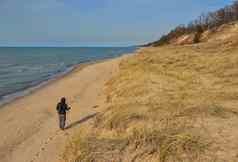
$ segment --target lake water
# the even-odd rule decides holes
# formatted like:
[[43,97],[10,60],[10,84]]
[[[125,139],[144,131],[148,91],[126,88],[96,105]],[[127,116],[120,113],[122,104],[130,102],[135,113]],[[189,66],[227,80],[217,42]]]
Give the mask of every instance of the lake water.
[[100,59],[116,57],[126,53],[131,53],[136,49],[133,47],[109,47],[111,48],[103,47],[93,47],[95,48],[87,47],[24,47],[1,47],[0,50],[0,102],[7,98],[23,91],[29,88],[29,87],[33,87],[58,75],[65,72],[70,70],[76,64],[83,63]]

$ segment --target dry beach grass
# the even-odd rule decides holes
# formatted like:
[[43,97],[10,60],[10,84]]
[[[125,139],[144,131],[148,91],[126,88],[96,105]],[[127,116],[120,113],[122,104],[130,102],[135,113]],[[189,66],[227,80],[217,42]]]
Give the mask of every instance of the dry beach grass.
[[119,73],[115,76],[106,84],[107,102],[106,107],[96,118],[93,124],[82,126],[79,131],[79,135],[76,135],[71,143],[66,150],[65,155],[66,161],[87,162],[91,161],[100,162],[139,162],[143,161],[147,162],[188,162],[192,161],[197,162],[212,161],[216,162],[231,161],[238,161],[238,132],[237,128],[238,116],[238,49],[237,30],[234,30],[233,37],[223,39],[222,34],[222,30],[218,39],[196,45],[153,47],[145,48],[138,50],[134,56],[127,57],[121,61]]

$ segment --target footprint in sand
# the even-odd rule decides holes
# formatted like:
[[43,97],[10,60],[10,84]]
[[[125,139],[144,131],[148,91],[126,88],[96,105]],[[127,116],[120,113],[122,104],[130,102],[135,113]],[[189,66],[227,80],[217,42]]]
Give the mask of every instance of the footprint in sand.
[[64,133],[65,136],[69,136],[69,133],[67,132]]
[[39,153],[40,155],[39,151],[38,153],[36,153],[35,157],[39,157]]
[[29,162],[33,162],[35,161],[33,160],[38,158],[40,153],[38,151],[38,154],[37,152],[33,158],[34,159]]
[[100,105],[96,105],[92,107],[95,109],[99,107],[99,106]]
[[[45,147],[44,146],[46,146],[48,143],[49,145],[49,142],[53,140],[55,136],[56,137],[58,134],[58,132],[56,132],[56,134],[52,137],[53,136],[49,137],[44,143],[44,145],[43,148],[42,146],[39,152],[35,154],[35,158],[38,158],[39,157],[41,152],[45,151]],[[69,135],[67,132],[64,134],[68,136]],[[34,160],[29,161],[32,162],[34,162]]]

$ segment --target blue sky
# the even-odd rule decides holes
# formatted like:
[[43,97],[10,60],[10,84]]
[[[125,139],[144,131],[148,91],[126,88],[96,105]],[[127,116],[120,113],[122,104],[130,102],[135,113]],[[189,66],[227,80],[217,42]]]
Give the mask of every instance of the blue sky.
[[202,13],[214,10],[232,2],[232,0],[0,0],[0,45],[3,46],[86,46],[123,46],[140,44],[158,39],[163,34],[167,32],[172,28],[180,24],[186,24],[198,16]]

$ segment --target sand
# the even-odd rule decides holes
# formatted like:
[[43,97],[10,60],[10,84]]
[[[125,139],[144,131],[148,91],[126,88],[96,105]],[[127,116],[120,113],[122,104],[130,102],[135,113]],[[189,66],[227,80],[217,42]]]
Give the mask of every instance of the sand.
[[[106,97],[104,93],[104,84],[119,70],[118,65],[123,57],[104,61],[84,66],[85,67],[79,66],[69,74],[51,82],[45,86],[33,92],[29,95],[20,98],[4,106],[0,110],[0,119],[1,123],[0,128],[0,162],[56,162],[61,161],[63,152],[68,139],[76,132],[79,126],[91,120],[104,104]],[[72,108],[67,118],[67,129],[64,131],[59,130],[58,125],[58,117],[55,106],[62,96],[66,97],[68,103]]]

